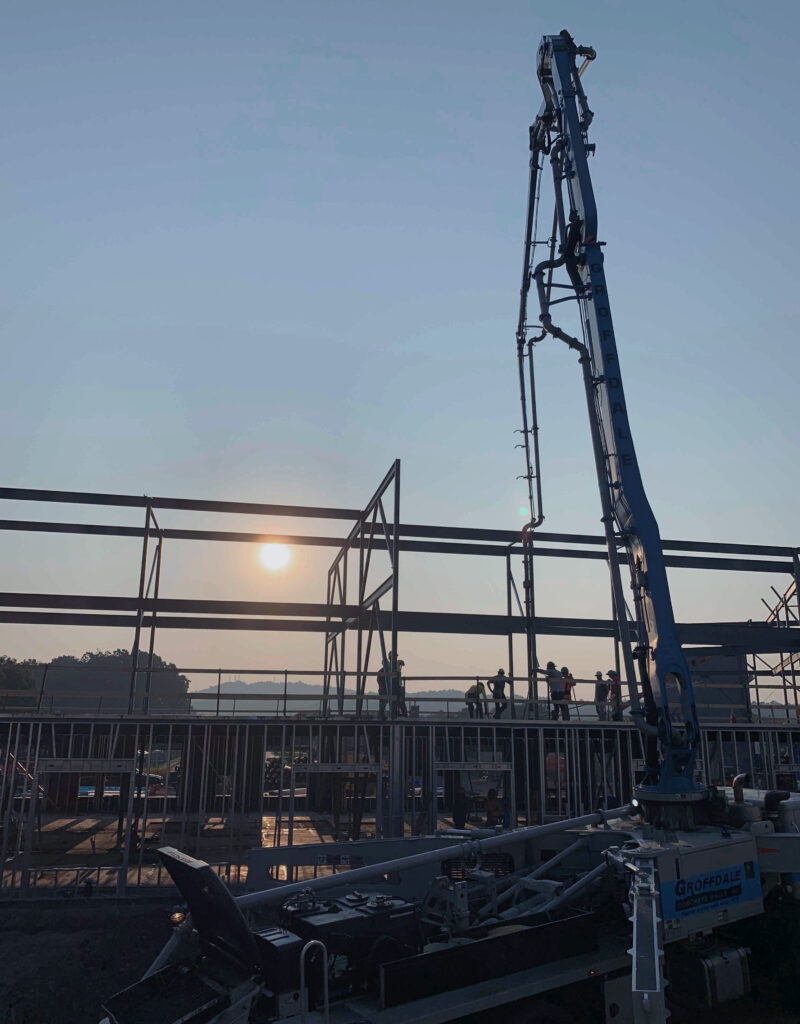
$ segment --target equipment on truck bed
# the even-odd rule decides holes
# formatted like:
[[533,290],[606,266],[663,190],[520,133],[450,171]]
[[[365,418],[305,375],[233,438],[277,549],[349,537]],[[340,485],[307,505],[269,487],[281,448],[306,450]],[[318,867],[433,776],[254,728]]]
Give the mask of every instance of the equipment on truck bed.
[[[353,1024],[448,1024],[478,1012],[497,1010],[503,1020],[529,1020],[545,1006],[579,1020],[622,1024],[664,1024],[669,1008],[674,1020],[749,992],[752,945],[762,942],[760,923],[774,920],[785,940],[773,966],[760,962],[759,980],[797,969],[800,921],[794,889],[800,863],[796,841],[800,799],[784,792],[766,793],[746,789],[740,777],[733,789],[712,791],[707,812],[717,823],[688,831],[662,832],[646,822],[630,807],[469,840],[461,833],[437,833],[422,852],[401,853],[414,840],[386,840],[400,856],[234,898],[207,865],[166,847],[159,854],[185,900],[187,915],[142,981],[105,1002],[108,1024],[215,1022],[318,1024],[332,1019]],[[308,864],[313,864],[323,845],[308,847]],[[379,858],[381,843],[372,843],[369,856]]]

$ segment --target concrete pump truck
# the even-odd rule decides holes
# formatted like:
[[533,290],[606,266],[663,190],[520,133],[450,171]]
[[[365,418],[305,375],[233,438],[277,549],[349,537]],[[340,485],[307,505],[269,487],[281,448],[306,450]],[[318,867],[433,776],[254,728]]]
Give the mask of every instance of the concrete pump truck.
[[[431,836],[333,844],[348,853],[338,872],[285,883],[270,868],[287,861],[285,850],[253,851],[251,880],[261,877],[261,887],[234,898],[209,866],[169,847],[158,851],[185,902],[173,915],[176,931],[140,982],[104,1001],[106,1024],[142,1024],[149,1022],[400,1024],[597,1021],[618,1024],[659,1024],[747,994],[754,978],[800,1005],[796,975],[800,962],[800,794],[750,789],[744,774],[717,788],[698,781],[696,766],[700,734],[690,672],[678,639],[658,528],[643,488],[629,424],[589,169],[591,112],[581,81],[596,53],[564,33],[543,37],[536,64],[544,101],[530,132],[530,183],[517,344],[531,517],[523,533],[527,582],[531,581],[535,530],[541,519],[537,432],[530,368],[532,346],[553,338],[577,354],[589,418],[622,662],[632,716],[642,736],[645,768],[628,804],[527,828],[444,831]],[[553,177],[554,225],[543,259],[536,261],[536,214],[545,175]],[[554,307],[568,297],[579,309],[578,337],[560,327]],[[620,566],[627,562],[633,596],[632,622],[627,615]],[[302,847],[310,863],[333,847]],[[529,321],[528,300],[534,293],[538,311]],[[527,588],[529,620],[533,618],[531,586]]]

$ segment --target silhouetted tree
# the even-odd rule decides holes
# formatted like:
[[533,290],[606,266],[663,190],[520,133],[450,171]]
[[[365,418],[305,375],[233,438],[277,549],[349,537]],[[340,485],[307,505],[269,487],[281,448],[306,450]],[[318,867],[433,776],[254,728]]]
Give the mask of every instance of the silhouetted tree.
[[[62,655],[51,660],[46,679],[44,708],[98,710],[125,712],[128,707],[132,664],[130,651],[123,649],[87,652],[79,658],[69,655]],[[188,713],[190,706],[188,695],[189,679],[177,671],[175,665],[154,654],[149,706],[152,712]],[[148,652],[139,652],[135,696],[135,710],[142,710],[146,684]]]
[[37,676],[35,670],[35,662],[19,662],[12,658],[0,655],[0,691],[19,691],[19,695],[2,693],[0,697],[0,708],[36,708],[38,699],[38,691]]

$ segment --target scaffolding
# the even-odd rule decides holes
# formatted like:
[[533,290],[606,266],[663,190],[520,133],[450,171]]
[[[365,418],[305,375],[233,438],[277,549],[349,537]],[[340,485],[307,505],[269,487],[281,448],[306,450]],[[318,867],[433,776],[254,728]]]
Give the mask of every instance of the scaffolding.
[[775,631],[775,643],[770,653],[753,653],[748,660],[749,679],[754,693],[757,721],[800,721],[800,703],[798,699],[798,683],[800,679],[800,653],[793,641],[800,626],[800,574],[797,570],[797,557],[795,553],[795,569],[793,582],[782,593],[773,586],[771,600],[761,599],[767,609],[766,623]]

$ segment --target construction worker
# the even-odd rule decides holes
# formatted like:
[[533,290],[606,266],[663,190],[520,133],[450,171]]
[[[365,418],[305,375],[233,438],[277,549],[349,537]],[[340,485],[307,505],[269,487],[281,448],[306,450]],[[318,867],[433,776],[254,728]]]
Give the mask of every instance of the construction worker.
[[391,651],[382,660],[382,666],[376,675],[379,695],[379,718],[384,721],[386,717],[386,709],[391,691],[391,668],[393,653]]
[[483,683],[479,680],[465,692],[465,700],[469,713],[469,718],[483,718],[485,714],[488,718],[488,702],[485,688]]
[[503,820],[503,809],[501,801],[498,798],[497,790],[492,788],[488,791],[485,804],[486,814],[486,827],[493,827],[502,824]]
[[396,661],[396,665],[392,675],[392,694],[396,699],[397,716],[407,717],[407,713],[405,699],[405,681],[402,672],[405,662],[401,659]]
[[560,670],[564,687],[564,703],[562,706],[564,720],[569,720],[570,716],[569,709],[569,703],[572,699],[572,692],[574,685],[574,680],[572,675],[567,666],[563,666]]
[[453,820],[454,828],[461,831],[465,828],[467,819],[471,805],[471,800],[460,783],[456,783],[453,805]]
[[606,673],[609,679],[609,701],[611,705],[611,719],[614,721],[622,721],[621,692],[621,683],[619,674],[614,668]]
[[569,714],[565,701],[564,683],[564,679],[561,673],[557,670],[554,661],[547,662],[546,677],[550,701],[552,706],[550,716],[551,720],[557,721],[560,711],[564,720],[568,720]]
[[488,684],[494,700],[495,705],[494,718],[499,720],[507,706],[505,691],[505,687],[507,679],[503,668],[499,668],[496,676],[489,679]]
[[607,721],[608,706],[609,683],[603,679],[603,674],[601,670],[595,671],[595,681],[594,701],[599,721]]

